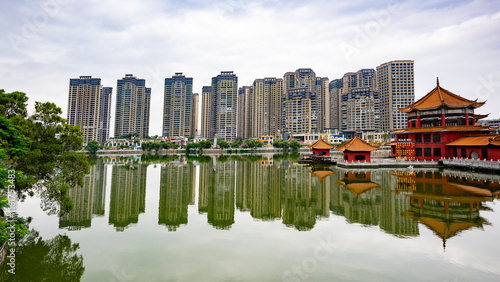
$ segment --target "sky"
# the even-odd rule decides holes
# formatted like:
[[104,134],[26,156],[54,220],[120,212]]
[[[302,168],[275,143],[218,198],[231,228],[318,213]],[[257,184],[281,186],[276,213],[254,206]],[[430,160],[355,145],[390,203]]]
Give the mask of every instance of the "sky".
[[152,88],[150,135],[161,135],[162,125],[164,79],[180,72],[194,80],[193,91],[201,94],[202,87],[211,83],[211,78],[223,71],[233,71],[238,77],[239,86],[251,85],[256,78],[283,77],[284,73],[301,68],[312,68],[318,77],[341,78],[343,74],[365,68],[375,68],[383,63],[394,60],[414,60],[415,98],[421,98],[435,87],[437,76],[442,87],[469,99],[488,102],[475,112],[490,114],[489,118],[500,118],[500,111],[495,109],[500,105],[500,0],[463,1],[455,0],[386,1],[360,0],[335,1],[327,0],[222,0],[218,1],[200,0],[171,1],[165,0],[120,1],[116,0],[1,0],[0,5],[1,24],[0,29],[0,88],[8,92],[19,91],[27,93],[31,113],[35,101],[54,102],[63,109],[63,118],[67,115],[69,79],[89,75],[102,79],[103,86],[113,86],[112,129],[114,122],[114,101],[117,81],[129,73],[146,80],[146,86]]

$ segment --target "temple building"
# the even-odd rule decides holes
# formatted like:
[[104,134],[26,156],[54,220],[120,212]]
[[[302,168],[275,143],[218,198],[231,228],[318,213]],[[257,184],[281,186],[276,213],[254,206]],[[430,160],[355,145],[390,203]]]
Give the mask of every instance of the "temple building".
[[321,138],[320,139],[308,148],[312,149],[313,155],[322,156],[330,156],[330,149],[332,149],[335,147],[334,146],[328,143]]
[[[398,109],[408,115],[407,122],[407,128],[392,131],[396,136],[396,141],[391,144],[391,152],[397,159],[410,160],[419,160],[436,161],[442,158],[449,158],[456,157],[460,158],[491,159],[497,160],[500,155],[500,147],[498,143],[479,142],[475,139],[461,139],[465,137],[488,135],[490,139],[496,136],[489,134],[496,130],[489,126],[481,126],[477,121],[488,116],[475,114],[475,109],[481,107],[485,103],[466,99],[440,87],[438,79],[437,86],[421,99],[407,107]],[[485,149],[492,147],[499,151],[489,155]]]
[[368,142],[361,139],[356,135],[355,137],[348,141],[344,144],[336,147],[336,149],[344,152],[343,157],[344,160],[349,162],[356,161],[362,161],[371,162],[371,151],[374,151],[378,149],[378,147],[373,146]]

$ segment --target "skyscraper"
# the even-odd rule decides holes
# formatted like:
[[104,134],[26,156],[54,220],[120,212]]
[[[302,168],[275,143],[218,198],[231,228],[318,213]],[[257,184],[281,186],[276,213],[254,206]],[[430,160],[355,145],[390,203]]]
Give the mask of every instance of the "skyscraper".
[[407,127],[407,114],[400,111],[397,109],[406,107],[414,102],[414,62],[411,60],[398,60],[385,63],[377,67],[377,86],[380,92],[381,100],[381,126],[384,131],[390,130],[394,130]]
[[251,116],[252,108],[251,96],[252,94],[252,86],[244,86],[240,88],[238,94],[238,118],[237,137],[245,140],[251,138],[252,120]]
[[299,133],[318,132],[330,127],[329,108],[330,101],[329,93],[328,78],[317,77],[314,71],[309,68],[302,68],[292,72],[285,73],[283,80],[284,87],[282,98],[282,132],[292,132]]
[[96,140],[102,143],[107,138],[106,133],[109,132],[109,114],[110,110],[109,106],[111,102],[111,89],[107,89],[102,95],[101,79],[90,76],[81,76],[77,79],[70,79],[68,102],[68,113],[67,120],[70,125],[79,125],[83,133],[84,143],[87,143],[92,140]]
[[149,114],[150,110],[151,88],[147,88],[145,85],[145,80],[137,78],[131,74],[126,74],[124,78],[117,81],[117,90],[115,126],[115,130],[114,137],[118,138],[124,135],[137,133],[139,138],[143,138],[149,135]]
[[210,111],[209,115],[213,125],[214,132],[210,132],[210,136],[205,137],[209,139],[216,137],[230,142],[236,139],[237,115],[238,83],[237,76],[231,71],[223,71],[217,76],[212,78]]
[[99,116],[98,139],[98,143],[102,143],[106,142],[109,138],[110,132],[110,125],[112,93],[112,87],[103,87],[101,93],[99,108]]
[[171,138],[181,136],[187,137],[188,136],[194,136],[194,109],[193,105],[194,99],[192,90],[193,84],[193,79],[185,77],[182,73],[175,73],[175,75],[170,78],[165,78],[164,101],[163,128],[162,135]]
[[212,91],[212,87],[210,86],[204,86],[202,89],[202,108],[201,131],[201,135],[206,138],[208,139],[213,138],[213,128],[214,124],[212,124],[213,119],[212,118],[212,106],[213,102]]
[[199,95],[198,93],[194,93],[193,96],[193,126],[191,130],[191,136],[195,136],[199,135],[198,119],[199,115],[198,113],[199,109]]
[[341,95],[341,130],[375,131],[380,129],[380,96],[379,91],[369,87],[352,88],[349,92]]
[[330,105],[330,128],[340,130],[341,128],[341,115],[340,110],[341,98],[343,83],[343,79],[334,79],[329,83]]

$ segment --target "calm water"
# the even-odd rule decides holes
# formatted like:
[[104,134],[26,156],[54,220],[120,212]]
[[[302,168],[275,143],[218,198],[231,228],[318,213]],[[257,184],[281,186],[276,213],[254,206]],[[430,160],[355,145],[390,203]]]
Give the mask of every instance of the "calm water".
[[500,205],[492,195],[500,188],[495,175],[466,173],[461,171],[416,170],[412,173],[404,170],[372,170],[354,171],[331,167],[310,167],[270,156],[261,160],[205,159],[201,164],[180,158],[172,162],[144,163],[134,159],[126,161],[98,161],[84,181],[84,186],[70,189],[75,208],[65,216],[47,215],[36,196],[19,205],[19,214],[34,217],[30,227],[36,230],[19,250],[16,279],[20,281],[60,280],[107,281],[500,281]]

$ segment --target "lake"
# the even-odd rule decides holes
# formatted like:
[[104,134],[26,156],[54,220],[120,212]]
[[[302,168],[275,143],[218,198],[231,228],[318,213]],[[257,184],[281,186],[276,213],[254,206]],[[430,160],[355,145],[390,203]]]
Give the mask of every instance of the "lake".
[[48,214],[39,196],[28,198],[17,207],[21,216],[33,218],[30,227],[35,230],[18,250],[16,279],[23,281],[58,280],[62,276],[72,281],[180,281],[500,281],[500,216],[498,175],[445,169],[402,169],[350,170],[329,166],[305,166],[283,156],[202,158],[198,160],[181,156],[163,160],[142,161],[138,158],[100,159],[85,178],[83,186],[70,188],[69,195],[75,205],[70,212],[62,216]]

